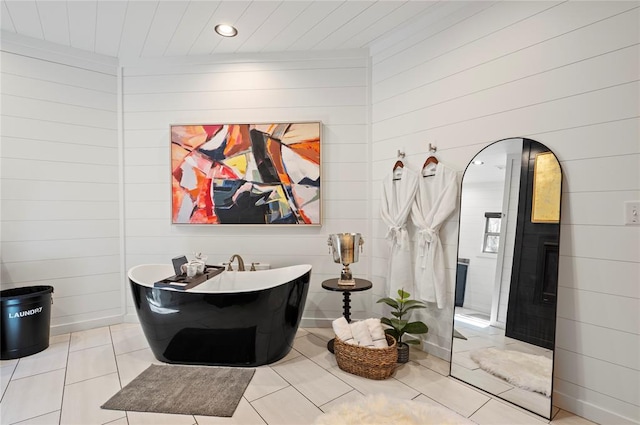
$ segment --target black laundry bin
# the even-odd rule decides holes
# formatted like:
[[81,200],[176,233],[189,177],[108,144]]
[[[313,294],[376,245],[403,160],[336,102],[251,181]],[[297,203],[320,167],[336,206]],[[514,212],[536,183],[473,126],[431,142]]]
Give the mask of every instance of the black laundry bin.
[[44,350],[49,346],[51,309],[53,286],[31,286],[9,289],[0,291],[0,306],[1,310],[0,335],[0,359],[5,360],[19,358],[34,354]]

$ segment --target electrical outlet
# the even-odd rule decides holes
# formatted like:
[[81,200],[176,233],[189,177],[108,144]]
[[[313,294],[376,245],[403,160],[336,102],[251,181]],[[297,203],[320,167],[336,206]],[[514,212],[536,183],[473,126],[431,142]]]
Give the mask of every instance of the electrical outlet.
[[625,209],[625,225],[636,225],[640,224],[640,201],[626,201],[624,211]]

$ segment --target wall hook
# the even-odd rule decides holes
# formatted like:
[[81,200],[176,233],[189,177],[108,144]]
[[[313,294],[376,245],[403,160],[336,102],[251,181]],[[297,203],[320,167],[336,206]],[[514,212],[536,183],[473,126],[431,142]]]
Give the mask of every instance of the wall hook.
[[437,151],[437,147],[436,146],[431,144],[430,142],[429,145],[429,151],[433,153],[435,153]]

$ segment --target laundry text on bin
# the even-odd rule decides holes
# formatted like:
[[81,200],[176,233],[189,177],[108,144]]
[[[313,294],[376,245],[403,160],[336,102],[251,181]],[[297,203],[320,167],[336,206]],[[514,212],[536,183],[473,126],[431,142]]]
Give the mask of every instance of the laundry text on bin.
[[40,307],[28,310],[21,311],[14,313],[9,313],[9,316],[8,314],[9,319],[28,316],[37,314],[42,312],[43,308],[42,306]]

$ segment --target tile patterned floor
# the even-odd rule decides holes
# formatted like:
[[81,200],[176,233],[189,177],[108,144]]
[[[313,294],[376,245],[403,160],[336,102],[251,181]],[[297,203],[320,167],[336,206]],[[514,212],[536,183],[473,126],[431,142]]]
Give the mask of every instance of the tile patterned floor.
[[[392,378],[382,381],[373,381],[346,373],[338,368],[334,356],[326,351],[326,341],[333,336],[330,329],[300,329],[295,339],[294,348],[285,358],[274,364],[258,368],[233,417],[225,418],[102,410],[98,407],[151,364],[161,364],[152,355],[138,324],[119,324],[112,326],[52,337],[50,347],[42,352],[25,358],[0,362],[2,398],[0,402],[0,423],[4,425],[16,424],[47,425],[51,424],[172,425],[189,425],[312,424],[317,417],[338,404],[373,394],[385,394],[389,396],[445,406],[480,424],[543,424],[549,422],[488,395],[447,376],[449,369],[448,363],[420,351],[412,351],[410,362],[399,367]],[[590,422],[560,409],[551,423],[559,425],[586,425]]]
[[[507,337],[504,330],[490,326],[488,322],[480,326],[472,321],[468,322],[456,313],[454,326],[466,339],[453,338],[453,363],[451,371],[452,375],[488,392],[498,395],[503,399],[513,402],[531,411],[541,414],[547,413],[551,402],[549,398],[541,394],[520,389],[497,377],[481,369],[478,364],[470,358],[470,352],[477,349],[492,347],[512,351],[516,351],[543,356],[552,359],[553,351]],[[554,416],[558,412],[554,407],[552,411]]]

